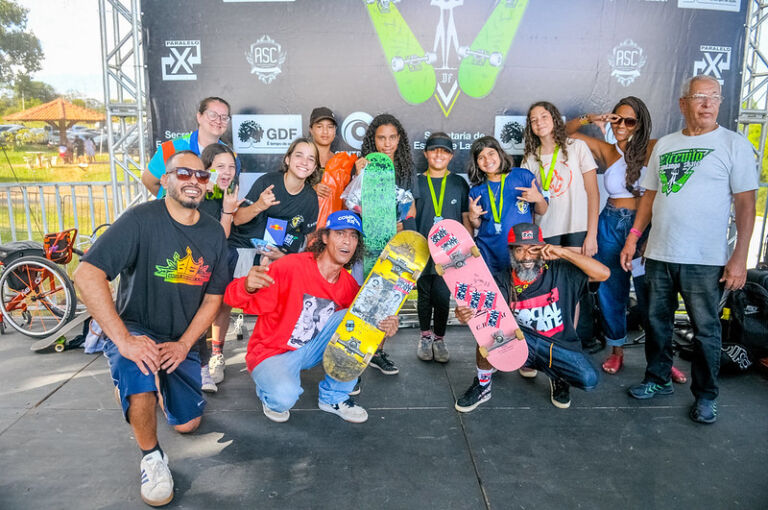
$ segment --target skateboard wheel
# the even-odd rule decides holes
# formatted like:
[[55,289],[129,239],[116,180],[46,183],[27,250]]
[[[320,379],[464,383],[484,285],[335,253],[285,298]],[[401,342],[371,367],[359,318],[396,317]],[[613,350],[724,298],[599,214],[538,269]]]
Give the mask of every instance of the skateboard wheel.
[[517,339],[522,341],[526,339],[525,338],[522,330],[518,328],[515,332],[515,335]]
[[436,271],[437,275],[442,276],[444,275],[445,271],[442,265],[440,264],[435,264],[435,273]]
[[60,353],[64,351],[65,349],[65,344],[63,343],[56,343],[54,347],[55,352]]
[[421,270],[417,270],[411,274],[414,280],[418,280],[422,273],[422,271]]
[[480,353],[483,358],[487,358],[488,354],[488,350],[486,347],[482,346],[481,346],[478,348]]
[[500,67],[502,63],[503,59],[503,57],[501,53],[495,52],[490,55],[489,60],[489,64],[494,67]]
[[469,47],[464,46],[460,46],[458,50],[458,56],[463,59],[463,58],[467,57],[469,51]]
[[481,254],[479,248],[476,246],[472,246],[471,251],[472,256],[476,258],[481,256]]
[[425,55],[427,64],[433,64],[436,62],[437,58],[436,54],[432,52],[427,52]]
[[402,58],[398,57],[394,57],[391,62],[391,65],[393,72],[398,72],[403,70],[404,68],[404,62]]

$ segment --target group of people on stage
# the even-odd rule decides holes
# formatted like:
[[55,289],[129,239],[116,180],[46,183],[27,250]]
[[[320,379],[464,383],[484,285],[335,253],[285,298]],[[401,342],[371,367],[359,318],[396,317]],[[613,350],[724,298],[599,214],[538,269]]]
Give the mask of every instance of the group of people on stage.
[[[678,101],[686,127],[658,140],[651,139],[651,118],[643,101],[632,96],[621,99],[610,113],[586,114],[565,123],[555,105],[541,100],[528,109],[523,160],[517,168],[496,139],[485,135],[471,145],[466,178],[448,170],[456,147],[448,134],[433,131],[423,145],[427,168],[415,169],[407,133],[395,116],[380,114],[369,124],[358,160],[349,162],[350,186],[364,173],[368,153],[383,152],[393,161],[397,187],[414,199],[399,218],[398,228],[415,230],[426,236],[435,222],[446,217],[462,222],[474,238],[524,332],[530,355],[519,375],[534,378],[540,370],[549,378],[551,403],[560,409],[570,407],[570,388],[595,389],[600,375],[582,349],[577,324],[590,284],[596,285],[603,330],[611,351],[601,368],[611,375],[622,369],[631,275],[644,316],[646,367],[644,379],[627,390],[632,398],[643,399],[674,393],[672,382],[686,377],[673,367],[672,331],[680,293],[694,330],[690,419],[700,423],[716,422],[721,339],[718,304],[723,289],[737,289],[745,284],[748,243],[753,229],[758,174],[751,145],[741,136],[716,124],[723,93],[717,80],[703,75],[686,80]],[[88,309],[108,337],[105,350],[118,398],[143,454],[141,496],[149,505],[163,505],[173,498],[173,482],[166,455],[157,443],[156,407],[159,403],[169,423],[183,434],[198,428],[205,405],[202,391],[215,392],[224,377],[223,346],[233,306],[258,317],[247,348],[246,363],[267,419],[284,423],[302,392],[300,372],[319,364],[326,345],[361,286],[359,265],[363,248],[362,221],[356,213],[344,208],[331,212],[318,224],[319,201],[333,192],[322,172],[332,160],[337,121],[329,107],[312,110],[308,134],[291,142],[278,170],[260,176],[243,199],[238,199],[239,158],[221,139],[228,129],[231,112],[227,101],[212,96],[199,103],[196,130],[186,137],[162,143],[141,179],[158,199],[128,209],[85,255],[74,280]],[[450,355],[445,338],[451,292],[430,262],[417,282],[420,334],[414,343],[418,359],[448,363]],[[360,392],[360,380],[342,383],[327,376],[319,384],[319,408],[356,424],[367,420],[368,414],[352,397]],[[477,375],[454,407],[468,413],[491,398],[492,366],[476,351]],[[370,363],[387,376],[399,373],[383,344]],[[616,144],[581,132],[588,124],[611,125]],[[726,235],[731,204],[735,205],[736,246],[729,254]],[[391,315],[378,324],[388,338],[398,333],[399,318]],[[601,213],[597,171],[603,171],[607,202]],[[462,323],[468,322],[474,311],[461,305],[453,312]],[[120,275],[116,304],[111,298],[108,282]]]

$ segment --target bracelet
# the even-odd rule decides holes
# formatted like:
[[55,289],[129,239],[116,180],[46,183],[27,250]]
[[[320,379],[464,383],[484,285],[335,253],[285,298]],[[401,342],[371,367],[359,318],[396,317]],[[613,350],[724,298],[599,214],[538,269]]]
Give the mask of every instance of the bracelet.
[[236,211],[237,210],[230,212],[222,211],[222,213],[220,214],[233,215]]
[[592,123],[590,119],[588,114],[585,114],[579,117],[579,119],[580,125],[583,126]]
[[630,233],[635,235],[639,238],[642,237],[642,232],[635,228],[631,228],[630,231]]

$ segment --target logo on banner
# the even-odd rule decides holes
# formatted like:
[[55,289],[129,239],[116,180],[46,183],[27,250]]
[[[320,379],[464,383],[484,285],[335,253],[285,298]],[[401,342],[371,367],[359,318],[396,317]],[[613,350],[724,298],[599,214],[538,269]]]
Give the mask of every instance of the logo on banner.
[[703,55],[701,59],[694,61],[693,71],[693,75],[706,75],[711,76],[718,80],[721,86],[724,86],[723,71],[730,70],[731,58],[731,47],[707,45],[703,45],[699,47]]
[[371,115],[365,112],[358,111],[350,114],[344,120],[342,124],[342,136],[346,144],[358,151],[361,149],[364,137],[369,125],[373,119]]
[[197,79],[197,75],[194,70],[194,66],[201,64],[201,45],[199,40],[169,40],[165,42],[165,46],[169,51],[169,55],[165,56],[161,58],[162,70],[162,81],[188,81]]
[[640,71],[645,65],[647,60],[642,48],[630,39],[626,40],[614,47],[608,58],[608,62],[612,69],[611,75],[617,79],[618,83],[625,87],[633,83],[640,75]]
[[711,10],[739,12],[741,8],[741,0],[678,0],[678,7],[682,8]]
[[266,84],[270,84],[282,71],[281,67],[284,63],[286,59],[286,52],[282,50],[281,45],[267,35],[264,35],[255,42],[251,44],[249,50],[245,53],[246,59],[251,66],[251,74],[256,74],[260,81]]
[[246,154],[284,154],[293,140],[300,135],[302,126],[301,115],[275,115],[264,114],[260,115],[232,115],[235,152]]
[[526,115],[497,115],[495,118],[494,135],[496,139],[500,141],[502,147],[507,153],[515,155],[522,155],[524,151],[524,130],[526,123]]

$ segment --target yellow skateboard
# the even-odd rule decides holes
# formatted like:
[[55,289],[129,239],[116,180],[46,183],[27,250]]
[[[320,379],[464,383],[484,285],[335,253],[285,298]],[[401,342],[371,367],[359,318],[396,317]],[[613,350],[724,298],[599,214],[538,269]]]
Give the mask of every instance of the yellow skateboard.
[[419,233],[412,231],[403,231],[395,235],[384,248],[338,328],[329,342],[324,353],[323,364],[326,373],[335,379],[344,382],[356,379],[365,369],[384,338],[384,332],[377,327],[380,321],[389,316],[397,314],[409,293],[415,288],[417,280],[428,261],[429,253],[426,239]]

